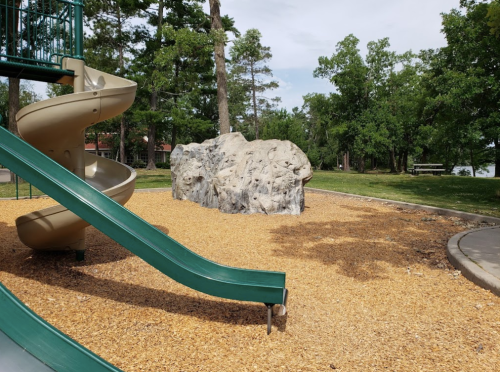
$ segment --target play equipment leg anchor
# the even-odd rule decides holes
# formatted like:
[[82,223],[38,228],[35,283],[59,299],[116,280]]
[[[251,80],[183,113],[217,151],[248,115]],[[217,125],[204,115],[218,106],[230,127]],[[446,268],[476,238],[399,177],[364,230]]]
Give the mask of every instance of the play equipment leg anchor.
[[76,260],[78,261],[82,261],[84,260],[85,252],[84,250],[76,250]]
[[268,310],[267,315],[267,334],[268,336],[271,332],[272,320],[272,311],[274,304],[270,304],[266,303],[265,306],[266,306]]

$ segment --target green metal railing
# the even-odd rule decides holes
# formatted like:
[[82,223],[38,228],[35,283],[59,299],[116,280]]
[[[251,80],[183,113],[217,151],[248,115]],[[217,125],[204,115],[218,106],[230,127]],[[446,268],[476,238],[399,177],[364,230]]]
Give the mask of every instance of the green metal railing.
[[29,78],[46,81],[46,74],[53,70],[58,69],[61,76],[62,60],[65,56],[83,60],[83,0],[68,1],[64,0],[0,0],[0,75]]

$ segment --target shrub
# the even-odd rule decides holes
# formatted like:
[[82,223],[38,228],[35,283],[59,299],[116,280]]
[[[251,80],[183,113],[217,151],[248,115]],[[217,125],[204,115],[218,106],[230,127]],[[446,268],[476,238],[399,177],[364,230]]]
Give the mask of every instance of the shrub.
[[466,169],[463,169],[459,170],[457,174],[460,176],[466,176],[470,177],[471,175],[471,174],[470,170]]
[[170,163],[168,162],[159,162],[155,164],[157,168],[162,169],[170,169]]
[[144,161],[140,160],[135,160],[131,165],[131,167],[135,169],[138,168],[144,168],[146,167],[146,163]]

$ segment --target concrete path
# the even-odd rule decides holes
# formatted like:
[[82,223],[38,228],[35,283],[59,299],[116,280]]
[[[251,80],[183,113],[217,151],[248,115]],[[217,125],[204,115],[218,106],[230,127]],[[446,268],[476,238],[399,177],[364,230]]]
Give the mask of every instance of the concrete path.
[[449,260],[457,269],[461,270],[462,274],[467,278],[478,285],[500,296],[500,226],[491,227],[472,230],[460,233],[456,235],[448,242],[447,253]]

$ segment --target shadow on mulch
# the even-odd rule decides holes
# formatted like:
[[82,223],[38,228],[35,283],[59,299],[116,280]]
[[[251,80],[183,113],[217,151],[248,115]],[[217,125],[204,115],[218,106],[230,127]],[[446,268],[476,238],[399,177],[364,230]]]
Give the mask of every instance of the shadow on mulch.
[[383,261],[394,267],[403,267],[421,263],[432,269],[437,269],[437,263],[452,268],[446,257],[446,243],[455,233],[452,229],[446,230],[445,221],[430,217],[423,217],[421,212],[402,212],[400,216],[395,212],[381,212],[375,208],[337,205],[337,207],[357,212],[356,221],[345,221],[333,220],[326,222],[308,222],[291,226],[282,226],[271,231],[272,236],[271,241],[281,247],[273,252],[278,256],[302,260],[314,260],[326,265],[337,265],[339,274],[362,281],[389,278],[386,266],[380,265]]
[[[265,325],[267,321],[267,312],[265,306],[252,303],[240,303],[191,297],[135,284],[125,283],[103,278],[99,278],[79,271],[78,267],[102,264],[123,260],[134,255],[108,237],[90,227],[87,233],[87,248],[84,262],[75,261],[75,251],[41,252],[34,251],[25,247],[20,244],[13,248],[0,246],[0,271],[5,271],[17,276],[37,281],[44,284],[82,293],[86,295],[112,300],[134,306],[149,308],[155,308],[171,313],[192,316],[200,319],[229,324],[250,325]],[[0,222],[0,235],[16,233],[16,229]],[[280,317],[272,320],[278,327],[278,331],[285,330],[286,317]],[[168,230],[163,227],[159,227],[164,232]]]

